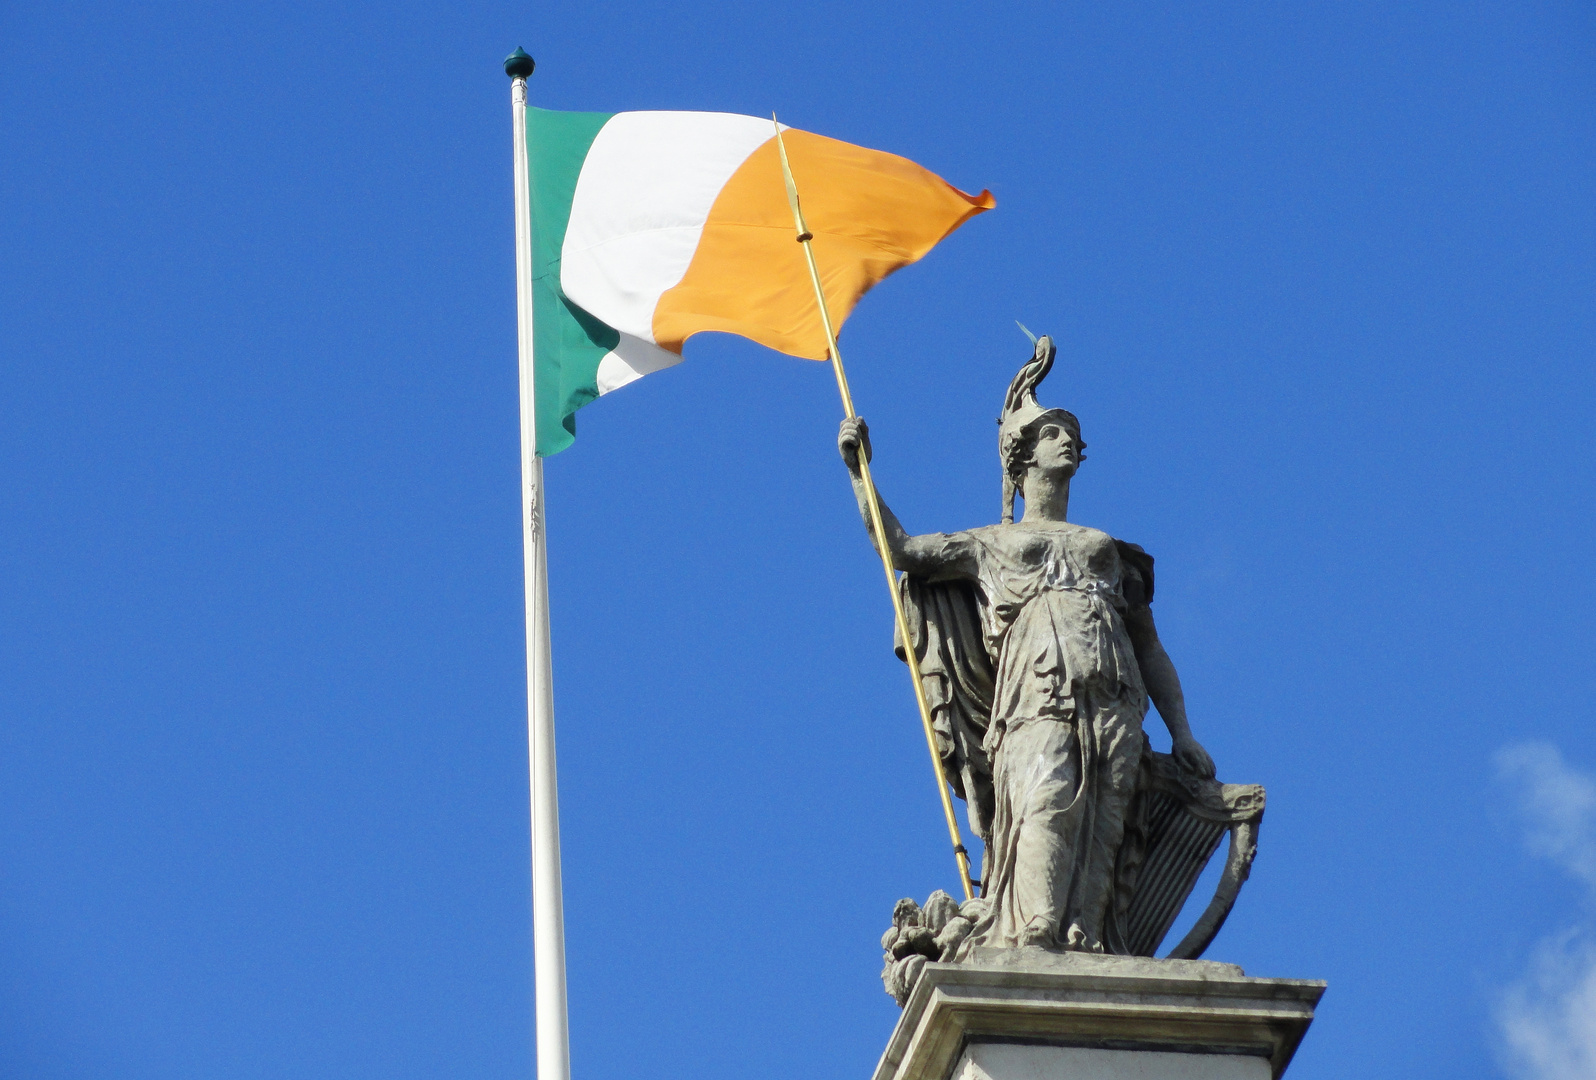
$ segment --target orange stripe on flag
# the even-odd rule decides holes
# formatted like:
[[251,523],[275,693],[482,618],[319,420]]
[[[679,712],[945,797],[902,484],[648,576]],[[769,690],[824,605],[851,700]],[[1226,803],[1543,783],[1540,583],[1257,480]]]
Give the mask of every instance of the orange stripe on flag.
[[[826,343],[804,257],[795,237],[774,136],[741,164],[713,203],[696,250],[681,281],[662,294],[652,317],[655,342],[677,353],[690,335],[707,330],[739,334],[786,354],[818,360],[827,359]],[[839,328],[862,295],[892,272],[917,260],[971,216],[996,205],[989,191],[970,197],[910,160],[809,133],[789,129],[783,134],[833,321]]]

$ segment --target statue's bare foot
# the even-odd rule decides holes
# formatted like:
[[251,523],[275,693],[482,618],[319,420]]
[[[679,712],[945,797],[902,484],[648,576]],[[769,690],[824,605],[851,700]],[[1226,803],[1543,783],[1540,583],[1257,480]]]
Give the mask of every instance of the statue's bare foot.
[[1034,919],[1021,930],[1018,939],[1018,945],[1022,948],[1041,948],[1045,949],[1051,946],[1053,938],[1052,928],[1042,919]]
[[1100,941],[1088,935],[1078,924],[1072,923],[1066,935],[1064,946],[1067,951],[1103,953],[1104,948]]

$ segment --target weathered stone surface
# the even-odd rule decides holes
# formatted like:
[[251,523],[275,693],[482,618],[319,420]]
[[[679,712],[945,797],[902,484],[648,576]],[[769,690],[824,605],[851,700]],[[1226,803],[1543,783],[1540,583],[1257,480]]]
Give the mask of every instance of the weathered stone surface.
[[881,937],[884,965],[881,976],[886,991],[902,1006],[927,960],[953,961],[977,923],[987,915],[988,905],[978,897],[960,905],[944,891],[936,890],[923,908],[910,898],[900,899],[894,907],[893,923]]
[[969,1044],[955,1068],[952,1080],[1271,1080],[1270,1063],[1258,1057],[1223,1054],[1199,1054],[1150,1051],[1133,1051],[990,1042]]
[[[1263,802],[1262,788],[1218,783],[1212,760],[1191,732],[1179,677],[1159,638],[1152,614],[1153,558],[1140,548],[1067,519],[1071,484],[1084,458],[1080,424],[1070,412],[1040,406],[1035,392],[1054,364],[1054,343],[1043,336],[1007,390],[998,431],[1005,492],[1003,523],[956,532],[910,535],[884,503],[880,505],[883,536],[873,537],[901,571],[907,640],[897,644],[918,659],[944,776],[968,805],[971,824],[984,843],[981,894],[989,903],[977,918],[940,893],[915,917],[939,948],[900,926],[888,960],[901,963],[914,955],[949,961],[946,948],[1021,947],[1127,955],[1154,955],[1207,861],[1230,832],[1231,846],[1218,895],[1172,956],[1196,958],[1216,934],[1250,869]],[[873,520],[859,462],[871,453],[863,420],[845,420],[837,439],[868,528]],[[1171,734],[1171,754],[1153,752],[1141,728],[1150,700]],[[942,936],[956,914],[972,924]],[[1015,495],[1024,495],[1023,517],[1013,521]],[[890,991],[904,980],[883,975]]]
[[1210,1080],[1265,1080],[1281,1076],[1309,1024],[1325,984],[1317,981],[1249,978],[1235,965],[1201,961],[1158,960],[1027,949],[976,948],[959,964],[925,963],[910,991],[904,1011],[874,1075],[874,1080]]
[[942,890],[936,890],[931,894],[923,908],[924,924],[934,935],[938,935],[952,918],[957,917],[960,911],[959,905],[949,894]]
[[[1054,344],[1044,336],[1009,387],[998,429],[1005,492],[1002,523],[953,533],[909,534],[883,503],[877,542],[899,570],[906,623],[897,648],[918,661],[941,768],[985,846],[979,897],[960,905],[939,891],[924,903],[899,900],[883,944],[883,985],[905,1009],[874,1075],[877,1080],[1261,1080],[1281,1076],[1310,1023],[1324,983],[1247,977],[1238,966],[1197,960],[1222,925],[1251,866],[1264,805],[1262,787],[1219,783],[1212,761],[1192,734],[1180,681],[1152,620],[1153,560],[1143,549],[1067,520],[1070,489],[1086,448],[1075,416],[1039,405],[1035,391],[1054,363]],[[1152,959],[1199,875],[1228,832],[1231,842],[1218,892],[1168,960]],[[837,441],[870,528],[859,459],[870,457],[868,429],[858,419],[844,422]],[[1150,701],[1170,731],[1172,753],[1153,752],[1141,727]],[[1013,520],[1015,495],[1024,495],[1024,517]]]

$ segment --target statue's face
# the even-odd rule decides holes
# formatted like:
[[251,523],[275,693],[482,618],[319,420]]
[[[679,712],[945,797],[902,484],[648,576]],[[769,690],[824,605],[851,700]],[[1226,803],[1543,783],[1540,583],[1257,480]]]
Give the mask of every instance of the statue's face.
[[1067,479],[1073,476],[1080,464],[1080,440],[1077,432],[1067,425],[1059,422],[1049,422],[1041,425],[1036,431],[1036,439],[1031,458],[1031,468],[1059,478]]

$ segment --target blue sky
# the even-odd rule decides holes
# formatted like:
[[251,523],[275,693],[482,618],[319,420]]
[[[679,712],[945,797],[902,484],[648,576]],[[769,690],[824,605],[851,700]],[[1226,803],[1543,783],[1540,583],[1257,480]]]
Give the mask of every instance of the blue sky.
[[[21,1079],[527,1077],[532,1069],[509,106],[500,59],[519,43],[537,58],[533,103],[571,109],[685,108],[746,112],[909,156],[999,205],[863,300],[843,335],[857,402],[873,424],[882,492],[911,530],[957,529],[996,520],[1000,493],[993,416],[1027,345],[1013,320],[1058,338],[1061,359],[1042,396],[1079,414],[1090,446],[1071,516],[1146,547],[1159,561],[1158,622],[1184,680],[1194,726],[1227,780],[1265,784],[1270,801],[1253,878],[1210,954],[1260,975],[1325,978],[1331,986],[1291,1076],[1574,1077],[1596,1060],[1593,588],[1596,14],[1580,3],[1035,4],[359,5],[12,5],[0,14],[0,576],[0,1074]],[[574,1067],[577,1077],[857,1077],[873,1066],[897,1013],[878,983],[878,938],[896,898],[955,886],[905,675],[890,653],[890,612],[832,443],[840,409],[824,367],[705,334],[680,365],[590,406],[548,476]]]

